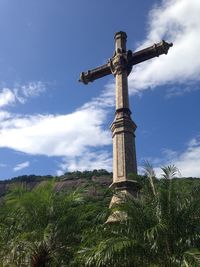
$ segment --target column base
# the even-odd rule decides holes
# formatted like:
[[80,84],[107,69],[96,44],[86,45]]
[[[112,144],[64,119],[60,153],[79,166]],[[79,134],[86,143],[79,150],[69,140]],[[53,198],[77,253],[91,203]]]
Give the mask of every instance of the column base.
[[121,191],[125,191],[124,190],[129,192],[132,196],[137,197],[138,192],[141,188],[141,186],[139,184],[136,180],[132,180],[126,179],[128,180],[117,181],[119,182],[114,182],[110,185],[111,186],[109,187],[117,192]]
[[[141,188],[137,181],[133,180],[123,180],[125,181],[116,182],[111,184],[110,187],[110,188],[114,189],[115,192],[111,200],[109,208],[110,208],[114,205],[121,204],[125,202],[126,202],[127,199],[136,198],[138,197],[138,193]],[[107,223],[113,223],[121,221],[127,220],[128,216],[126,212],[124,211],[118,211],[116,210],[109,216],[106,222]]]

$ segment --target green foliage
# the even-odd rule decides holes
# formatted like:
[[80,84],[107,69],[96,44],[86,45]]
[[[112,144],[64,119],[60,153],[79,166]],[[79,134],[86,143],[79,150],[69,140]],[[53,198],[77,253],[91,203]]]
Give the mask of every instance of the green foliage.
[[[200,191],[198,186],[194,191],[194,187],[187,188],[189,182],[185,179],[175,179],[179,174],[177,169],[174,165],[163,168],[163,179],[157,180],[150,164],[146,164],[146,179],[138,179],[143,185],[140,198],[127,198],[125,202],[126,195],[117,195],[123,199],[120,204],[114,205],[110,211],[112,215],[125,214],[124,219],[119,219],[114,222],[94,227],[93,231],[89,235],[85,237],[83,248],[80,252],[80,258],[84,259],[81,266],[99,267],[110,266],[114,267],[121,266],[126,267],[149,266],[156,267],[200,266]],[[138,178],[134,177],[135,181]]]
[[[26,179],[12,186],[8,194],[1,200],[0,215],[0,267],[66,267],[120,267],[192,267],[200,266],[200,180],[193,178],[177,178],[179,174],[177,169],[174,165],[162,168],[163,174],[162,179],[157,179],[151,165],[147,162],[145,166],[146,171],[144,176],[133,175],[128,178],[135,180],[142,186],[139,198],[130,197],[119,192],[117,196],[122,201],[108,209],[112,192],[90,180],[91,176],[112,175],[104,170],[96,170],[82,173],[76,172],[66,174],[67,179],[85,178],[87,182],[83,188],[68,192],[57,190],[55,179],[48,177],[48,181],[43,181],[31,190]],[[111,215],[117,219],[112,223],[105,223]],[[95,197],[88,193],[92,187],[95,191]]]
[[23,184],[14,186],[6,196],[0,210],[0,266],[30,266],[34,267],[49,266],[68,266],[73,259],[74,252],[78,249],[81,241],[82,232],[92,227],[93,218],[97,217],[97,212],[103,208],[95,201],[91,202],[87,197],[87,201],[77,192],[71,192],[69,195],[64,192],[56,192],[54,189],[55,185],[55,181],[51,180],[40,184],[30,192]]
[[64,178],[70,179],[75,178],[73,179],[83,178],[90,179],[94,176],[98,177],[103,176],[110,176],[113,174],[109,172],[104,169],[102,169],[96,170],[96,169],[92,171],[82,171],[84,172],[77,171],[71,172],[67,172],[64,174]]
[[12,179],[6,180],[0,180],[0,184],[11,183],[15,183],[19,182],[20,183],[24,182],[28,183],[33,182],[40,182],[48,180],[52,180],[53,178],[53,176],[49,175],[42,176],[32,175],[23,175],[21,176],[13,177]]

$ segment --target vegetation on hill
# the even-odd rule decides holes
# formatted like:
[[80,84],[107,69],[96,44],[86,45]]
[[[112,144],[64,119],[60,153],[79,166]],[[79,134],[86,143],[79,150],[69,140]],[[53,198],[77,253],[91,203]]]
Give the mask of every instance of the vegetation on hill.
[[54,179],[58,180],[67,179],[76,179],[83,178],[90,179],[95,176],[97,177],[104,176],[112,176],[112,172],[108,172],[108,171],[104,169],[100,169],[96,170],[96,169],[92,171],[82,171],[84,172],[78,171],[68,172],[64,173],[64,175],[54,177],[51,175],[46,175],[42,176],[40,175],[25,175],[14,177],[10,179],[6,179],[0,180],[0,184],[10,183],[17,182],[39,182]]
[[[85,172],[84,179],[89,180],[88,184],[70,192],[56,189],[57,179],[51,178],[35,186],[32,190],[28,189],[23,179],[21,185],[19,182],[11,187],[9,191],[1,201],[0,214],[0,267],[7,267],[86,267],[139,267],[191,267],[200,266],[200,179],[188,178],[176,178],[177,170],[174,166],[163,168],[163,179],[156,179],[152,167],[147,164],[145,176],[133,176],[142,186],[140,195],[137,199],[129,198],[122,194],[117,195],[122,199],[122,202],[108,209],[112,193],[104,184],[97,184],[89,178],[94,176],[111,175],[102,171]],[[83,177],[79,172],[64,174],[63,179],[79,179]],[[104,223],[111,214],[118,219],[113,223]],[[91,190],[91,185],[95,187],[98,192],[92,196],[86,193]],[[123,220],[118,218],[120,213],[126,214]]]
[[23,175],[11,178],[12,179],[8,179],[0,180],[0,184],[3,184],[8,183],[6,184],[12,183],[16,183],[21,182],[21,183],[25,182],[29,183],[27,182],[39,182],[47,180],[53,179],[54,177],[50,175],[41,176],[37,175],[33,175],[33,174],[31,175]]
[[104,176],[112,176],[112,173],[107,171],[108,170],[102,169],[96,170],[96,169],[92,171],[86,171],[80,172],[82,171],[67,172],[64,174],[64,178],[65,177],[69,179],[74,178],[83,178],[90,179],[95,176],[97,177]]

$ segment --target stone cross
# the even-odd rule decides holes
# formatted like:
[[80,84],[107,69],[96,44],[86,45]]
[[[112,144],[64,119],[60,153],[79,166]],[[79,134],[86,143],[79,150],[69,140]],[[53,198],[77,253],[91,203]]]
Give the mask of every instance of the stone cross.
[[112,74],[115,76],[116,84],[116,107],[115,118],[111,126],[113,145],[113,182],[111,186],[120,191],[126,191],[136,196],[138,189],[138,185],[136,181],[128,179],[130,174],[137,174],[136,150],[135,147],[135,135],[136,125],[131,118],[131,112],[129,108],[128,85],[128,80],[127,78],[132,69],[132,66],[152,58],[157,57],[163,54],[167,54],[169,49],[173,45],[161,40],[161,42],[137,52],[133,52],[130,50],[126,51],[126,44],[127,36],[125,32],[120,31],[115,34],[115,51],[113,57],[109,59],[107,63],[91,70],[81,73],[79,81],[86,84],[107,75]]

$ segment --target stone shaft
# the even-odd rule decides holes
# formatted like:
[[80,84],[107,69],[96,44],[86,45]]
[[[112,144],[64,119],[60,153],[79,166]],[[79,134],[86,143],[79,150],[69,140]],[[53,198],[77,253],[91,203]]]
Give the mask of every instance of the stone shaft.
[[119,31],[121,32],[118,32],[116,33],[114,39],[115,37],[115,51],[117,54],[118,50],[118,49],[122,49],[125,54],[126,50],[126,44],[127,36],[125,32]]
[[116,74],[115,78],[116,78],[116,96],[116,110],[122,109],[124,108],[129,109],[129,104],[128,89],[127,72],[123,70],[121,74]]
[[126,35],[123,31],[115,34],[115,58],[113,59],[114,73],[116,80],[116,111],[115,118],[111,126],[112,135],[113,141],[113,186],[119,187],[120,183],[121,184],[125,185],[124,182],[128,181],[129,174],[137,174],[136,152],[135,145],[135,136],[136,124],[132,121],[131,116],[131,112],[129,108],[128,85],[127,77],[126,58]]
[[127,75],[126,64],[126,44],[127,36],[125,32],[119,32],[115,34],[115,55],[114,62],[115,74],[114,72],[116,84],[116,110],[120,110],[124,108],[129,109],[128,85]]

